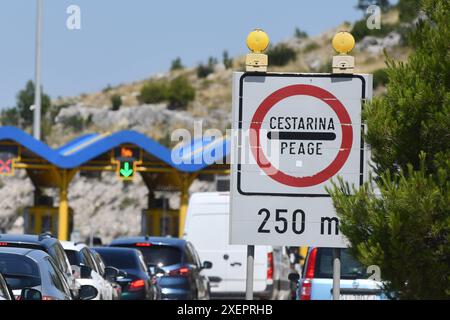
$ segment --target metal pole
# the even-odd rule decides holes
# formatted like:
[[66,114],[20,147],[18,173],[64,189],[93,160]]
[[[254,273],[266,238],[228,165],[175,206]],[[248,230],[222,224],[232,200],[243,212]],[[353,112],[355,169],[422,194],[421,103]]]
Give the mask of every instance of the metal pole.
[[246,300],[253,300],[253,288],[254,268],[254,253],[255,249],[254,245],[248,245],[247,248],[247,261],[246,288]]
[[341,267],[340,252],[340,248],[333,248],[333,300],[339,300],[340,298],[340,283]]
[[37,0],[36,5],[37,3],[36,30],[35,55],[35,94],[34,98],[33,121],[33,135],[35,139],[40,140],[41,138],[41,60],[41,47],[42,15],[42,10],[43,4],[42,0]]

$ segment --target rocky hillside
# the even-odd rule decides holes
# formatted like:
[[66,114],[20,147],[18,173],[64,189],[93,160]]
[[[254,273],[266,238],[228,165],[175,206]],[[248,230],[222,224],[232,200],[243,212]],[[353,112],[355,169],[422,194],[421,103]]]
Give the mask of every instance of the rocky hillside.
[[[245,56],[233,58],[231,66],[211,59],[208,75],[200,73],[198,67],[180,69],[152,76],[143,80],[106,88],[100,92],[56,99],[52,103],[52,110],[49,121],[50,125],[44,130],[47,143],[54,147],[59,146],[83,133],[94,132],[102,133],[128,129],[139,131],[170,147],[170,133],[177,128],[185,128],[192,129],[194,121],[203,120],[203,129],[214,128],[222,130],[230,127],[232,70],[243,70]],[[113,174],[103,173],[101,179],[93,183],[85,177],[76,176],[70,186],[69,201],[75,212],[75,229],[81,232],[82,238],[86,237],[93,232],[101,236],[107,241],[119,235],[136,235],[140,231],[140,210],[146,207],[146,199],[147,189],[139,178],[131,186],[127,186],[117,180]],[[273,48],[286,48],[295,54],[285,63],[277,65],[271,64],[268,71],[313,72],[329,72],[331,68],[331,59],[334,53],[330,42],[336,31],[352,29],[352,25],[344,24],[334,29],[314,37],[296,36],[274,45]],[[366,36],[359,40],[353,53],[356,58],[357,72],[383,74],[381,70],[385,67],[385,52],[391,57],[397,60],[404,60],[407,56],[409,49],[404,46],[400,31],[393,30],[381,36]],[[32,204],[32,186],[23,172],[15,177],[3,177],[0,181],[0,187],[3,197],[0,203],[0,229],[13,232],[23,232],[23,219],[20,215],[24,207]],[[195,90],[195,99],[183,109],[172,110],[167,107],[167,103],[147,104],[141,103],[139,98],[141,90],[146,83],[154,81],[170,81],[180,76],[186,77]],[[190,191],[213,190],[215,186],[210,182],[196,181]],[[384,23],[398,24],[398,11],[392,10],[383,17]],[[112,104],[112,97],[120,97],[121,105],[113,111]],[[171,194],[170,207],[178,208],[177,194]],[[384,82],[379,80],[375,93],[379,95],[384,92]],[[48,194],[58,198],[54,190],[48,190]],[[132,187],[133,193],[122,192]]]

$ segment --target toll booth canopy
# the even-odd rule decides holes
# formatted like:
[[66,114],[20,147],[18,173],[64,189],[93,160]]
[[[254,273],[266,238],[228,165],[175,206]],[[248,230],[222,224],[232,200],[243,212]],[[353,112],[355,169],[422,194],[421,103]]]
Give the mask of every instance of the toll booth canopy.
[[[26,232],[37,233],[41,231],[51,231],[58,235],[58,239],[67,240],[73,227],[73,215],[77,214],[69,207],[68,196],[70,183],[77,172],[99,173],[105,171],[115,172],[118,180],[130,181],[139,173],[148,189],[149,206],[141,212],[143,232],[153,235],[171,234],[180,236],[183,229],[188,203],[188,188],[199,175],[229,175],[230,139],[206,137],[181,144],[171,150],[143,134],[133,131],[121,131],[110,134],[89,133],[78,137],[58,148],[52,148],[16,127],[0,127],[0,175],[14,175],[16,170],[24,169],[35,188],[35,203],[24,211],[25,225]],[[180,206],[178,211],[170,210],[166,204],[159,204],[154,198],[154,191],[176,191],[180,193]],[[59,192],[59,204],[48,203],[41,191],[46,188],[57,188]]]

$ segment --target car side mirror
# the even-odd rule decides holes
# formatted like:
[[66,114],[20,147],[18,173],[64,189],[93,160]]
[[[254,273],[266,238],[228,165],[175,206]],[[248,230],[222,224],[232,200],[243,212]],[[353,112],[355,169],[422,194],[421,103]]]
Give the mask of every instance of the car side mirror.
[[298,282],[300,278],[300,275],[297,273],[291,273],[288,275],[288,279],[292,282]]
[[91,300],[95,298],[98,294],[98,290],[94,287],[90,285],[82,285],[79,291],[79,299],[82,300]]
[[91,274],[92,270],[91,268],[87,266],[81,265],[80,268],[80,278],[83,279],[91,279]]
[[119,269],[118,269],[114,267],[108,266],[109,267],[105,267],[105,278],[109,281],[115,281],[116,279],[119,275]]
[[81,273],[80,266],[76,265],[71,265],[72,273],[72,274],[75,279],[79,279],[81,275]]
[[202,269],[211,269],[213,265],[212,262],[208,261],[204,261],[202,267]]
[[38,290],[31,288],[23,288],[21,292],[20,300],[42,300],[42,293]]

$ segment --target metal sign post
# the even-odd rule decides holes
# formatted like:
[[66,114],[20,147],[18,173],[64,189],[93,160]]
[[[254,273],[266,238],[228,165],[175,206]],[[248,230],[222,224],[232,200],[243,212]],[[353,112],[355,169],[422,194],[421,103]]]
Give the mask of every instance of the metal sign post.
[[332,289],[333,295],[333,300],[339,300],[340,298],[340,283],[341,267],[340,252],[340,248],[333,248],[333,285]]
[[254,255],[255,247],[252,245],[248,245],[247,248],[247,261],[246,288],[246,300],[253,300],[253,286],[254,266]]

